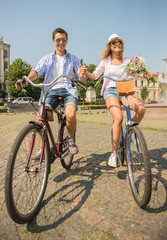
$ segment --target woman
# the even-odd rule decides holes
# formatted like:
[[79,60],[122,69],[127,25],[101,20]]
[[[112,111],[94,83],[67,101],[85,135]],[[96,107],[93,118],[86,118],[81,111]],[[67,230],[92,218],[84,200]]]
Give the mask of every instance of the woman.
[[[85,74],[89,79],[94,80],[98,79],[102,73],[115,79],[120,80],[124,77],[120,76],[123,74],[125,65],[126,65],[129,59],[127,58],[123,58],[123,54],[124,42],[118,35],[114,33],[114,34],[110,35],[105,48],[102,54],[100,63],[97,67],[93,73],[88,72],[85,65],[80,67],[79,72],[81,69],[85,71]],[[106,103],[107,108],[111,114],[113,118],[113,123],[111,132],[112,152],[110,158],[109,156],[108,165],[112,167],[117,167],[117,153],[118,143],[120,138],[121,132],[121,128],[123,117],[120,105],[120,100],[124,106],[125,104],[125,97],[120,97],[117,95],[116,82],[106,79],[105,79],[102,87],[101,94],[104,98]],[[132,117],[132,121],[139,123],[142,119],[145,113],[145,107],[142,101],[138,97],[134,95],[130,95],[128,98],[130,108],[135,112]],[[151,72],[148,71],[147,77],[151,79],[152,75]]]

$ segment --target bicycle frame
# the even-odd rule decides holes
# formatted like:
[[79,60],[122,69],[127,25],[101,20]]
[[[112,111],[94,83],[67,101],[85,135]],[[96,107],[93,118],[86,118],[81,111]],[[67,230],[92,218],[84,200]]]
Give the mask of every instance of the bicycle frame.
[[[41,125],[43,127],[44,131],[44,138],[42,148],[42,151],[45,148],[44,144],[47,133],[49,135],[52,145],[55,151],[55,155],[56,157],[60,157],[61,155],[60,149],[61,139],[60,140],[61,135],[62,125],[64,124],[63,111],[64,104],[63,103],[61,98],[59,103],[60,107],[60,113],[58,110],[54,109],[53,110],[57,115],[59,126],[58,133],[58,137],[56,143],[49,123],[47,120],[46,121],[44,115],[45,107],[45,103],[46,102],[42,101],[41,111],[40,109],[39,125]],[[41,157],[42,158],[43,154],[43,151],[42,152]],[[42,162],[42,159],[39,159],[41,160]]]
[[[28,166],[31,156],[33,149],[35,139],[35,135],[33,133],[32,137],[30,150],[27,161],[25,169],[25,171],[30,172],[35,171],[33,172],[37,172],[40,171],[43,157],[44,153],[45,143],[46,136],[49,135],[52,145],[55,151],[55,155],[56,157],[60,157],[62,153],[60,151],[61,138],[60,140],[61,134],[62,126],[64,123],[65,119],[63,119],[63,109],[64,105],[62,101],[62,99],[60,99],[60,104],[59,102],[60,108],[60,112],[55,109],[52,110],[57,114],[57,116],[59,124],[58,135],[57,142],[55,142],[55,138],[54,137],[49,123],[46,119],[45,114],[45,102],[43,98],[41,105],[40,111],[39,122],[35,122],[35,124],[36,124],[42,127],[43,131],[43,137],[41,149],[41,154],[39,162],[39,169],[29,169]],[[30,123],[34,123],[34,122],[31,121]]]
[[[133,122],[131,118],[131,114],[129,105],[128,101],[128,97],[126,95],[125,98],[126,104],[125,109],[126,107],[127,122],[125,124],[126,130],[126,134],[125,136],[127,140],[128,151],[128,155],[130,162],[131,165],[131,157],[130,152],[129,141],[129,137],[128,133],[129,127],[134,125],[138,125],[138,123]],[[124,138],[123,129],[121,126],[121,138],[123,146],[122,146],[125,150],[125,143]],[[135,137],[136,145],[139,156],[140,156],[140,153],[138,143],[136,136],[135,134]]]

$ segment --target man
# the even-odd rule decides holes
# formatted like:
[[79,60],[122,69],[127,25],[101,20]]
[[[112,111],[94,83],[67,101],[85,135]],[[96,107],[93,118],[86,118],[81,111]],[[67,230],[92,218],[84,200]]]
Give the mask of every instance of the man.
[[[58,28],[52,32],[52,41],[56,48],[54,52],[43,57],[38,63],[36,67],[32,70],[28,76],[29,79],[33,81],[40,77],[41,75],[45,74],[44,83],[48,83],[52,81],[57,77],[63,74],[71,77],[78,78],[78,74],[82,82],[85,82],[84,71],[78,71],[80,64],[79,59],[75,56],[67,52],[66,48],[68,40],[68,35],[66,31],[60,28]],[[67,121],[68,140],[70,153],[74,155],[78,153],[78,148],[73,139],[77,121],[76,118],[76,112],[78,101],[78,95],[77,88],[72,86],[70,80],[64,78],[60,78],[57,83],[57,84],[52,87],[49,91],[46,98],[46,104],[51,106],[52,108],[56,108],[58,105],[58,97],[61,96],[63,97],[65,105],[65,113]],[[16,88],[19,89],[19,85],[16,85]],[[41,95],[40,102],[42,98],[42,92]]]

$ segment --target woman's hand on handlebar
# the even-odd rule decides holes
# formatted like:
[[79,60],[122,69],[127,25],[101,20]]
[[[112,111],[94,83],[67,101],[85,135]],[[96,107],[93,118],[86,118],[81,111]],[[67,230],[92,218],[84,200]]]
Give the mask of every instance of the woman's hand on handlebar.
[[143,73],[138,76],[143,77],[149,80],[151,77],[152,79],[152,75],[153,76],[151,72],[147,70],[147,74]]

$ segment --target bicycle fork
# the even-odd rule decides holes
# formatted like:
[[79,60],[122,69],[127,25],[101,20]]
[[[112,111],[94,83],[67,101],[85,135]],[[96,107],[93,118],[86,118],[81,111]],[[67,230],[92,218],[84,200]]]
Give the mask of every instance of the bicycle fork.
[[29,152],[27,161],[26,166],[24,170],[25,172],[30,173],[28,172],[33,172],[37,173],[38,172],[41,170],[41,166],[44,155],[45,142],[46,136],[47,135],[45,130],[44,129],[43,135],[43,139],[41,149],[41,151],[39,163],[39,168],[32,168],[28,167],[31,157],[33,150],[36,137],[36,132],[34,132],[32,133],[31,144]]

